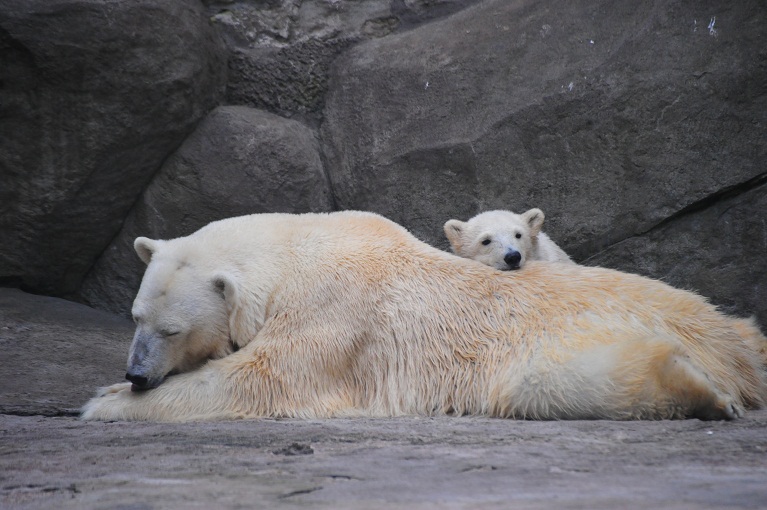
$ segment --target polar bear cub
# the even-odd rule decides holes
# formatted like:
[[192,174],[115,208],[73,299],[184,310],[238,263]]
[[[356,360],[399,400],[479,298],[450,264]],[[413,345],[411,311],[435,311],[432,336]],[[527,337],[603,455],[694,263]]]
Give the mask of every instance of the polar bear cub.
[[522,214],[504,210],[495,210],[482,213],[465,222],[454,219],[447,221],[444,226],[444,231],[455,254],[462,257],[472,259],[500,270],[511,270],[520,269],[529,260],[573,263],[569,256],[546,235],[541,230],[545,217],[543,211],[534,207]]

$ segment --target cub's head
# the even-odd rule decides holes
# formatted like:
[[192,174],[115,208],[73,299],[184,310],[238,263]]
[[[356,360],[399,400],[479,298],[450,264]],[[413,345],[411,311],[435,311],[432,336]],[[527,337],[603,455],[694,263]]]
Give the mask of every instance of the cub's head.
[[500,270],[513,270],[521,268],[532,254],[545,217],[541,209],[531,209],[522,214],[499,210],[484,212],[465,222],[453,219],[445,222],[444,231],[455,254],[462,257],[472,259]]
[[132,309],[136,329],[129,354],[126,378],[133,383],[132,390],[144,390],[158,387],[168,375],[192,370],[210,359],[224,356],[237,349],[230,332],[230,317],[237,305],[237,289],[235,280],[230,274],[212,271],[204,257],[198,256],[183,239],[160,241],[139,237],[134,244],[135,250],[147,268]]

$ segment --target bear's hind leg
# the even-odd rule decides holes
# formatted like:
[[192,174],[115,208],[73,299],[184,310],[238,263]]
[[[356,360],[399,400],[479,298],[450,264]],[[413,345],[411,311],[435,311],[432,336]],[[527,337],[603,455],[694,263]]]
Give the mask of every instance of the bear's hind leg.
[[566,388],[571,395],[568,401],[572,410],[562,417],[598,417],[612,419],[673,419],[696,418],[707,420],[729,420],[743,417],[744,410],[738,396],[728,395],[690,357],[685,348],[673,339],[639,337],[622,343],[598,347],[583,353],[566,364],[560,375],[559,387]]
[[744,408],[733,398],[721,393],[707,375],[693,364],[687,356],[674,349],[656,357],[659,389],[667,393],[672,407],[670,417],[677,418],[691,417],[706,420],[729,420],[744,417]]

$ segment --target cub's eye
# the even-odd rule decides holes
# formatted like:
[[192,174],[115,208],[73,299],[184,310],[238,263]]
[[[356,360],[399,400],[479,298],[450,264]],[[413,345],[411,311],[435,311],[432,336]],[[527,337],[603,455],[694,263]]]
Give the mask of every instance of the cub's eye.
[[491,243],[491,239],[487,238],[480,243],[483,245],[489,245]]
[[521,233],[517,233],[515,236],[515,238],[519,239],[523,236],[522,235]]
[[178,331],[172,330],[174,331],[166,330],[162,330],[161,332],[160,330],[160,335],[164,337],[172,337],[177,335],[181,332],[179,331]]

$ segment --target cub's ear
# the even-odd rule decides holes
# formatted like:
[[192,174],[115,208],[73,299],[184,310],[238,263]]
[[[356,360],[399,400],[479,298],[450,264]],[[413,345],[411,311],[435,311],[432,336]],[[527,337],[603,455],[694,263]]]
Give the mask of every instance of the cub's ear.
[[450,243],[454,253],[458,254],[462,246],[462,233],[465,227],[466,223],[455,219],[450,219],[444,224],[443,229],[446,236]]
[[522,214],[522,218],[525,223],[529,226],[531,236],[535,236],[539,234],[544,222],[545,216],[542,210],[535,208],[529,210]]
[[144,263],[148,265],[153,255],[157,249],[159,242],[149,239],[145,237],[138,237],[134,242],[134,248],[139,257]]
[[213,278],[212,283],[215,289],[226,302],[228,307],[232,310],[237,302],[238,298],[238,288],[235,279],[231,274],[222,272],[223,273],[217,273]]

